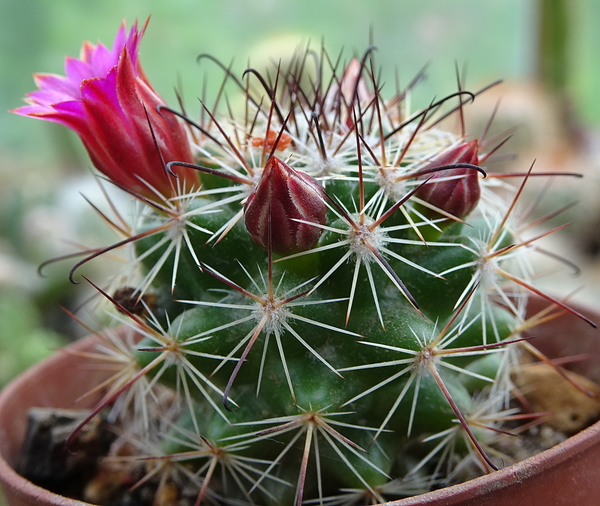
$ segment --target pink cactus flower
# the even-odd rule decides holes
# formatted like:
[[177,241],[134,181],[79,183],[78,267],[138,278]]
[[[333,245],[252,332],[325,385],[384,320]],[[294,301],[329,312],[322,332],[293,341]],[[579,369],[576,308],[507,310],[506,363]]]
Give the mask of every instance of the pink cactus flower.
[[[132,192],[154,200],[164,200],[177,194],[178,181],[164,169],[164,163],[174,160],[190,162],[194,161],[185,130],[173,114],[158,111],[157,106],[165,105],[164,101],[151,86],[143,71],[138,58],[139,44],[146,26],[138,31],[136,22],[127,33],[124,22],[117,33],[111,50],[100,43],[96,46],[87,42],[83,44],[80,59],[67,57],[65,61],[66,76],[50,74],[36,74],[34,78],[39,89],[28,94],[25,101],[29,104],[11,111],[17,114],[60,123],[74,130],[81,138],[96,168],[114,182]],[[179,187],[189,190],[199,184],[197,173],[191,169],[177,168]]]

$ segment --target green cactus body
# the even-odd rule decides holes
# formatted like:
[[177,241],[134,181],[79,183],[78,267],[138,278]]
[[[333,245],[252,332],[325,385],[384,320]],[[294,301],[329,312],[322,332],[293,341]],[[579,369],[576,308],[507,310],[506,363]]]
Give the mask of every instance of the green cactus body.
[[[357,158],[350,164],[355,175],[341,172],[324,181],[327,222],[313,225],[324,230],[318,243],[286,257],[278,256],[253,242],[240,217],[241,197],[221,204],[213,194],[188,220],[190,248],[178,257],[174,295],[181,301],[180,314],[170,322],[168,332],[180,345],[188,365],[185,375],[198,377],[187,384],[201,383],[205,388],[187,387],[194,416],[184,414],[179,423],[189,433],[196,433],[220,448],[244,444],[238,456],[272,462],[260,465],[255,493],[269,504],[276,493],[290,503],[312,496],[335,496],[338,490],[355,489],[379,500],[385,499],[385,487],[401,470],[400,460],[420,460],[432,445],[418,446],[417,441],[439,433],[458,430],[457,414],[473,412],[472,393],[489,389],[501,367],[502,348],[486,351],[486,346],[507,341],[518,324],[518,315],[490,303],[486,296],[473,293],[481,262],[481,242],[494,233],[483,217],[461,226],[444,217],[432,221],[420,211],[421,204],[409,208],[408,186],[401,206],[387,197],[370,168],[357,169]],[[136,243],[137,252],[149,272],[168,246],[168,229]],[[283,218],[270,214],[268,201],[253,203],[256,222],[252,224],[263,245],[279,239],[269,235],[270,220]],[[182,390],[181,361],[173,359],[168,367],[150,372],[173,389]],[[152,339],[140,342],[137,355],[141,367],[147,366],[161,352],[152,350]],[[207,181],[205,191],[233,189],[231,181],[212,173],[199,176]],[[158,270],[153,283],[170,283],[174,277],[172,258]],[[222,482],[212,476],[214,490],[236,498],[249,490],[224,491]],[[453,451],[466,456],[473,449],[460,438]],[[512,241],[512,234],[503,234],[496,248],[505,248]],[[164,452],[182,452],[186,448],[175,447],[167,437]],[[296,164],[295,169],[312,173],[309,162]],[[213,154],[213,167],[224,155],[217,150]],[[292,191],[272,186],[268,192]],[[163,244],[149,256],[144,252]]]

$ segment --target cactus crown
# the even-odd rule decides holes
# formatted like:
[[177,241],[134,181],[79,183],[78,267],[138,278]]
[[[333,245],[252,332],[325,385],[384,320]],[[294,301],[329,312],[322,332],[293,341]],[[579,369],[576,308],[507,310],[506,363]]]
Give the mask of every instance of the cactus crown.
[[[110,222],[123,239],[113,245],[95,250],[72,268],[110,251],[133,248],[136,262],[107,289],[96,288],[118,309],[113,318],[131,330],[124,343],[109,331],[103,335],[103,360],[123,365],[94,414],[119,397],[113,409],[124,421],[123,435],[138,450],[128,461],[164,475],[164,482],[181,480],[194,487],[196,503],[323,504],[377,503],[451,483],[461,477],[491,471],[511,459],[492,449],[501,419],[510,414],[511,369],[524,342],[520,334],[534,323],[524,317],[528,294],[540,294],[528,259],[538,237],[529,237],[517,210],[523,188],[533,170],[502,178],[482,167],[505,140],[467,137],[462,112],[479,92],[464,91],[459,78],[456,92],[413,112],[407,100],[416,81],[386,97],[371,50],[344,63],[306,49],[264,73],[250,68],[240,76],[208,56],[224,74],[224,85],[245,98],[243,110],[235,114],[221,93],[213,105],[204,104],[198,122],[165,105],[148,85],[119,59],[108,73],[106,87],[115,81],[117,96],[137,88],[135,112],[120,105],[122,136],[136,130],[126,150],[152,148],[163,169],[157,186],[132,164],[117,168],[128,177],[109,177],[139,202],[141,211],[130,225],[119,215]],[[92,155],[111,139],[98,121],[80,134]],[[105,107],[95,112],[104,118],[114,103],[84,92],[83,107],[95,99]],[[66,123],[59,110],[30,111],[19,112]],[[175,121],[187,133],[175,136],[165,129]],[[542,295],[561,310],[573,310],[548,295]],[[457,132],[441,127],[455,120]],[[119,164],[118,146],[117,150],[109,168]],[[191,152],[194,156],[181,159],[174,154]],[[101,171],[102,157],[92,156]]]

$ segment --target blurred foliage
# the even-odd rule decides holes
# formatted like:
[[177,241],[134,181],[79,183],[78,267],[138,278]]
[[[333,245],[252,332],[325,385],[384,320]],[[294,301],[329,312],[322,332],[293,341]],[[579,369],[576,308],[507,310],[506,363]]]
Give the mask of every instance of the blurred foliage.
[[5,385],[10,379],[47,356],[55,349],[65,345],[65,340],[56,333],[43,327],[41,315],[38,308],[28,294],[21,290],[11,289],[9,290],[0,290],[0,332],[0,387]]

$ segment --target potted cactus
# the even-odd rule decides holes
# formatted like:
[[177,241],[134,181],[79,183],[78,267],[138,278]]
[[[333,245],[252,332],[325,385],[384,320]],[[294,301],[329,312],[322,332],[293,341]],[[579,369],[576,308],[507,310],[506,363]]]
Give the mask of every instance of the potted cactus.
[[[128,494],[150,489],[155,498],[210,503],[293,504],[373,504],[408,496],[495,471],[514,459],[496,447],[499,434],[508,432],[507,421],[521,418],[512,396],[521,353],[544,357],[527,331],[563,313],[594,328],[591,318],[537,288],[531,253],[545,254],[536,241],[561,228],[531,233],[521,211],[523,188],[536,174],[532,167],[498,175],[486,169],[486,163],[505,140],[467,136],[463,111],[480,92],[466,91],[457,77],[457,92],[411,112],[407,98],[416,81],[386,97],[371,50],[344,63],[308,49],[267,70],[248,69],[240,76],[210,57],[201,56],[223,73],[223,90],[245,97],[241,111],[234,111],[223,93],[210,105],[203,102],[199,120],[166,105],[144,76],[137,53],[144,28],[121,26],[112,48],[84,44],[81,59],[67,59],[66,76],[38,75],[38,88],[15,113],[61,123],[78,132],[97,170],[136,202],[132,220],[113,206],[114,216],[101,215],[122,239],[114,244],[85,251],[70,273],[76,282],[80,266],[102,255],[123,253],[126,269],[107,281],[86,279],[109,305],[118,330],[95,330],[94,344],[68,354],[94,363],[94,387],[74,379],[72,385],[92,389],[86,399],[101,395],[64,444],[69,449],[76,447],[81,430],[108,408],[118,438],[101,468],[111,486],[86,487],[80,500],[108,504],[112,488]],[[539,313],[526,312],[531,294],[547,304]]]

